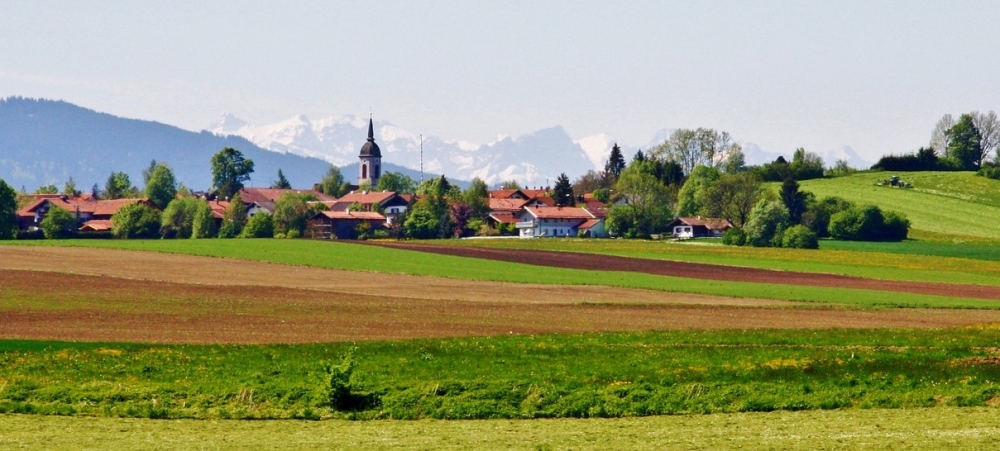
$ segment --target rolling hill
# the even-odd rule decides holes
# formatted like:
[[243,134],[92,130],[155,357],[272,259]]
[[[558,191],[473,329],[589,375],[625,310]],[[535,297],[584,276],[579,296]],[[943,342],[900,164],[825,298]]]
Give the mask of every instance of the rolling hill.
[[[817,197],[837,196],[860,203],[874,204],[883,209],[903,212],[911,222],[913,233],[929,235],[946,235],[995,239],[1000,239],[1000,181],[980,177],[971,172],[907,172],[894,174],[885,172],[864,172],[842,177],[811,180],[800,182],[801,189],[814,193]],[[914,188],[902,189],[875,186],[878,181],[886,179],[893,175],[898,175],[900,179],[912,184]]]

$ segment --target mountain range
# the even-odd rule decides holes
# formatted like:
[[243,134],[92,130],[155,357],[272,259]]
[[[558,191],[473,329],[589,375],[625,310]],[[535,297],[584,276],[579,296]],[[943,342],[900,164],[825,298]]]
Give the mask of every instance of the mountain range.
[[[193,189],[207,189],[211,184],[210,157],[224,147],[235,147],[256,163],[251,186],[268,186],[280,168],[295,187],[308,187],[320,180],[330,164],[341,166],[346,180],[354,181],[357,174],[357,153],[367,137],[367,119],[349,116],[313,120],[301,115],[269,125],[254,126],[228,113],[199,133],[157,122],[122,118],[59,101],[13,97],[0,100],[0,177],[16,188],[32,189],[52,183],[60,187],[71,176],[82,191],[96,183],[102,187],[111,171],[125,171],[136,185],[141,185],[141,174],[151,160],[168,161],[179,181]],[[376,139],[383,152],[383,171],[400,172],[416,180],[444,174],[461,186],[477,176],[492,186],[513,178],[524,186],[551,186],[562,172],[572,180],[592,169],[601,169],[616,140],[603,132],[574,141],[560,125],[517,137],[501,136],[491,143],[479,144],[430,136],[421,137],[387,121],[375,121]],[[760,148],[752,142],[741,142],[748,165],[772,161],[780,155]],[[855,168],[871,165],[846,146],[823,155],[829,165],[839,159],[847,159]],[[642,147],[619,142],[628,160],[639,148],[648,149],[668,138],[673,129],[661,129]],[[423,170],[420,174],[422,149]]]
[[[134,185],[142,186],[142,170],[148,167],[151,160],[166,161],[173,170],[178,181],[195,190],[209,189],[212,181],[210,161],[212,155],[225,147],[234,147],[256,163],[250,186],[268,186],[276,177],[280,168],[294,187],[306,188],[320,181],[330,165],[327,161],[288,153],[279,153],[264,149],[239,136],[221,136],[208,132],[193,132],[156,122],[122,118],[80,107],[66,102],[12,97],[0,100],[0,177],[16,189],[24,188],[31,191],[40,186],[53,184],[61,189],[66,180],[73,177],[78,190],[88,191],[95,182],[102,188],[112,171],[126,172]],[[383,165],[385,171],[402,172],[416,179],[420,173],[389,163]],[[343,174],[348,181],[353,181],[358,174],[345,167]]]
[[[574,141],[562,127],[555,126],[517,137],[500,136],[493,142],[480,144],[431,136],[422,137],[387,121],[374,121],[376,140],[382,149],[383,160],[418,171],[422,163],[424,170],[466,180],[477,176],[491,185],[513,179],[524,185],[535,186],[551,185],[563,171],[572,179],[592,170],[602,170],[613,145],[618,142],[628,159],[638,150],[652,148],[666,140],[675,129],[661,129],[643,146],[630,145],[618,141],[606,133],[591,135]],[[205,130],[223,136],[240,136],[262,147],[276,152],[318,158],[339,165],[355,163],[358,150],[367,137],[368,120],[349,115],[311,120],[303,114],[271,124],[255,126],[227,112]],[[865,168],[871,165],[847,145],[837,150],[819,154],[830,166],[842,158],[854,167]],[[781,154],[764,150],[752,142],[741,142],[748,165],[774,161]]]

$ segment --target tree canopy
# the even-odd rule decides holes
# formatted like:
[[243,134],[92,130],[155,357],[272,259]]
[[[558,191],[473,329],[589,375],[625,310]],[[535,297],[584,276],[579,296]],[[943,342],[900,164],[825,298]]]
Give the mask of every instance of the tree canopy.
[[159,208],[164,208],[176,197],[177,191],[177,183],[172,170],[164,163],[156,163],[156,165],[149,173],[145,190],[145,195]]
[[244,187],[243,182],[250,180],[250,176],[254,171],[254,163],[251,159],[245,158],[241,152],[232,148],[226,147],[211,157],[211,163],[213,178],[213,186],[216,190],[217,195],[224,198],[229,198],[233,196],[237,193]]
[[0,179],[0,240],[9,240],[15,238],[18,228],[16,212],[17,210],[17,194],[14,189],[7,184],[4,180]]
[[318,185],[318,191],[324,194],[337,198],[341,197],[349,191],[349,184],[345,181],[340,169],[332,164]]

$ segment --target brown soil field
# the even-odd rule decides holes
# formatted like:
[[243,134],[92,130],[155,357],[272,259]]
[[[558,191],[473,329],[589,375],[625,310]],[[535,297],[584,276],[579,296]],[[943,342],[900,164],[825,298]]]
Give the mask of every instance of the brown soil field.
[[1000,311],[964,310],[900,309],[872,311],[818,308],[813,309],[664,304],[655,305],[538,303],[428,299],[370,295],[268,286],[201,285],[38,271],[0,270],[0,338],[53,340],[176,343],[290,343],[520,334],[681,329],[943,327],[1000,322]]
[[736,298],[717,296],[595,286],[571,286],[473,281],[435,277],[338,270],[230,259],[108,249],[28,246],[0,246],[0,270],[46,271],[187,284],[278,287],[329,291],[350,294],[361,294],[377,296],[403,296],[407,298],[518,303],[583,303],[692,304],[756,306],[796,305],[785,301]]
[[735,328],[809,328],[946,327],[1000,322],[1000,310],[971,310],[897,309],[872,311],[829,308],[796,308],[792,303],[610,288],[499,283],[333,270],[204,257],[103,249],[0,246],[0,338],[103,341],[198,343],[286,343],[490,335],[517,333],[553,333],[643,330]]
[[712,280],[842,288],[849,288],[971,298],[1000,300],[1000,287],[962,284],[876,280],[842,275],[771,270],[754,268],[623,257],[598,254],[530,250],[500,249],[438,245],[417,243],[371,242],[367,244],[455,256],[497,260],[517,263],[575,269],[636,272],[659,275]]

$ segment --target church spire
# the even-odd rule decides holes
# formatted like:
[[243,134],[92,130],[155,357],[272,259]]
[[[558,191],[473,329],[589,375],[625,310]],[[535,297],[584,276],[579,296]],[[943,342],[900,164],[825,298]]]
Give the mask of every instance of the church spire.
[[373,123],[373,121],[371,117],[370,117],[367,141],[370,142],[374,142]]

